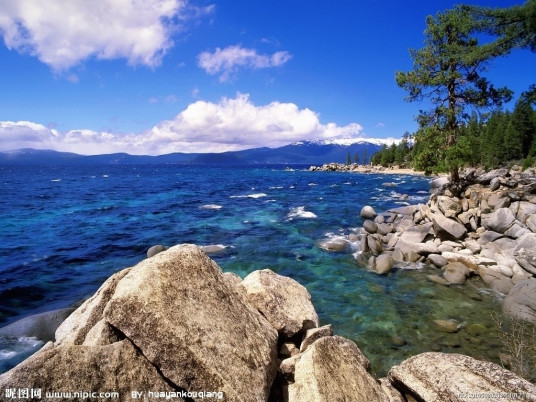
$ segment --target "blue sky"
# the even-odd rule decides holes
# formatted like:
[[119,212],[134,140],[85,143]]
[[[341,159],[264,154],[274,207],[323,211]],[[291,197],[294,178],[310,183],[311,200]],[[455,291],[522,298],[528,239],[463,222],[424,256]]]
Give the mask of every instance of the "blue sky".
[[[405,92],[396,86],[394,75],[396,70],[409,71],[412,65],[408,49],[422,47],[426,16],[452,7],[459,2],[441,0],[371,1],[239,0],[226,1],[192,0],[102,0],[95,2],[79,0],[20,0],[0,2],[0,137],[0,151],[26,147],[52,149],[88,154],[123,152],[135,154],[159,154],[171,152],[216,152],[264,146],[281,146],[295,141],[360,137],[382,138],[395,137],[416,129],[414,117],[425,105],[404,102]],[[492,61],[486,76],[497,86],[508,85],[518,95],[536,80],[536,54],[525,51],[515,51],[510,56]],[[465,3],[501,7],[519,4],[523,1],[466,1]]]

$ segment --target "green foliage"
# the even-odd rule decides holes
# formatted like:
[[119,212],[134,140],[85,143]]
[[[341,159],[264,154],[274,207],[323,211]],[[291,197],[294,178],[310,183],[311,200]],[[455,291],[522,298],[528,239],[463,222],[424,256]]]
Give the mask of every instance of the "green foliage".
[[414,63],[413,70],[408,72],[396,72],[396,83],[409,93],[407,101],[419,101],[427,97],[434,107],[427,112],[421,111],[418,120],[425,137],[437,136],[438,140],[421,143],[423,150],[416,163],[427,171],[442,170],[446,167],[450,172],[452,181],[458,181],[458,169],[466,153],[469,142],[458,140],[462,132],[460,127],[470,108],[482,108],[500,104],[511,99],[511,92],[506,88],[497,89],[479,74],[484,70],[489,59],[501,53],[495,48],[479,44],[474,34],[480,27],[469,11],[461,6],[427,18],[427,27],[425,31],[425,46],[418,50],[410,50]]
[[349,151],[347,154],[346,161],[346,165],[350,165],[351,163],[351,156]]
[[495,41],[487,45],[495,50],[495,52],[505,54],[514,48],[527,48],[536,51],[536,0],[527,0],[523,5],[506,8],[495,8],[465,5],[460,7],[468,12],[478,25],[481,32],[496,36]]
[[525,170],[533,166],[534,164],[534,160],[532,156],[528,156],[528,157],[524,159],[522,167],[522,170]]

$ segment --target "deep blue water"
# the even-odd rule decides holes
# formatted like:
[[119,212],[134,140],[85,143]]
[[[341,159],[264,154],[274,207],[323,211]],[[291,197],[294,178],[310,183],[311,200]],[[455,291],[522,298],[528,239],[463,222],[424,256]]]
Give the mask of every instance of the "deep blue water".
[[[413,176],[377,175],[331,172],[309,172],[301,168],[292,171],[269,167],[102,166],[98,167],[0,167],[0,327],[28,315],[68,306],[89,296],[113,273],[143,259],[148,248],[154,244],[172,245],[183,243],[226,246],[224,254],[213,257],[224,271],[232,271],[243,277],[254,270],[268,268],[297,280],[310,290],[322,324],[332,323],[336,333],[353,339],[369,358],[376,373],[384,375],[387,368],[409,356],[425,350],[449,350],[497,359],[497,345],[474,342],[458,334],[459,339],[436,333],[431,323],[432,319],[453,318],[462,322],[483,324],[493,332],[490,316],[497,306],[497,298],[478,281],[464,287],[446,287],[426,281],[424,273],[436,269],[419,266],[420,270],[399,269],[386,276],[378,276],[357,263],[353,255],[359,243],[352,243],[344,253],[331,253],[318,247],[318,241],[330,236],[347,236],[363,224],[358,212],[363,205],[372,205],[379,213],[391,207],[427,201],[428,178]],[[38,341],[18,339],[16,344],[0,341],[0,373],[22,358],[29,345]],[[392,345],[394,336],[403,337],[405,345]],[[381,186],[385,182],[395,182],[397,187]],[[400,201],[400,194],[409,194],[409,199]]]

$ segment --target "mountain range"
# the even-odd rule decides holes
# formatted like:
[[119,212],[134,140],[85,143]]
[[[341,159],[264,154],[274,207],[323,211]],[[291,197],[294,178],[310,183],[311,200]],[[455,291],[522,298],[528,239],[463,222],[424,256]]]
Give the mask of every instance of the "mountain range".
[[219,153],[172,153],[158,156],[140,155],[133,155],[122,153],[95,155],[82,155],[74,153],[32,149],[22,149],[0,152],[0,165],[20,166],[25,165],[39,166],[54,165],[97,165],[120,164],[130,165],[135,164],[169,164],[214,165],[251,165],[294,164],[315,165],[333,162],[346,163],[349,154],[353,163],[357,154],[359,163],[368,162],[373,154],[381,149],[382,145],[397,142],[393,139],[349,139],[342,140],[303,141],[276,148],[263,147],[244,150]]

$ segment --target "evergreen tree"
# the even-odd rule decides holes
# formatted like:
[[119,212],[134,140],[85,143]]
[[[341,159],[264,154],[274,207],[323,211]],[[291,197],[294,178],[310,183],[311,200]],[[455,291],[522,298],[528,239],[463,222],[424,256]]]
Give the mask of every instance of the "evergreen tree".
[[518,141],[520,141],[522,149],[520,157],[526,157],[531,149],[531,147],[536,130],[535,117],[535,112],[532,108],[531,103],[533,97],[534,85],[530,90],[523,93],[522,94],[516,103],[513,113],[513,125],[518,135]]
[[459,180],[458,170],[462,163],[461,156],[467,152],[467,141],[458,141],[462,119],[467,113],[469,107],[487,107],[500,104],[511,99],[511,91],[505,88],[497,89],[479,74],[485,69],[488,58],[501,54],[494,48],[479,45],[476,37],[471,36],[478,27],[465,8],[458,7],[428,18],[425,33],[425,46],[419,50],[411,49],[411,55],[414,61],[414,69],[408,73],[396,72],[397,84],[409,92],[408,101],[416,101],[429,98],[434,108],[428,112],[421,112],[418,119],[421,128],[420,139],[435,139],[422,142],[423,149],[419,157],[419,164],[426,170],[448,169],[453,183]]
[[363,165],[367,165],[367,151],[366,147],[364,147],[363,152]]
[[359,155],[356,153],[354,156],[354,162],[355,164],[359,164]]
[[346,163],[346,165],[350,165],[351,163],[351,155],[349,151],[347,154]]

